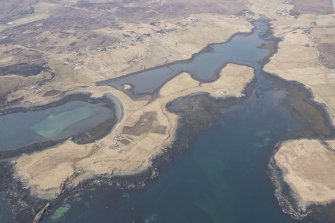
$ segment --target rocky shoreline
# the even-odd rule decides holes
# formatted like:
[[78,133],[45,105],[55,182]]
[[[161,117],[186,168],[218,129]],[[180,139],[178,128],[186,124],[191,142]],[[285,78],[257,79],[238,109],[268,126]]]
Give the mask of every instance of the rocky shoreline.
[[[108,175],[99,177],[95,177],[92,179],[88,179],[74,188],[63,188],[62,192],[58,198],[51,203],[51,206],[58,200],[76,191],[81,191],[104,185],[110,187],[129,189],[142,189],[148,180],[158,175],[158,168],[163,166],[171,161],[176,153],[187,148],[193,137],[215,120],[215,114],[222,116],[222,110],[220,109],[207,115],[199,113],[192,113],[197,115],[197,117],[191,118],[193,114],[188,114],[189,121],[178,121],[177,134],[176,140],[166,149],[162,150],[163,152],[157,156],[152,162],[152,166],[143,172],[121,177]],[[182,100],[186,98],[193,98],[200,97],[205,101],[213,106],[219,106],[216,104],[220,101],[229,106],[247,98],[253,88],[255,82],[250,83],[242,94],[247,96],[242,98],[220,99],[216,99],[206,96],[196,95],[183,97],[175,100]],[[27,194],[22,198],[30,197],[29,190],[23,188],[22,184],[12,183],[16,185],[21,185],[21,187],[14,189],[19,192],[16,194]],[[36,203],[35,208],[40,210],[43,205],[39,202],[46,203],[36,197],[35,197],[36,201],[32,204]],[[38,212],[27,210],[27,216],[30,216],[30,221]],[[188,115],[180,111],[174,111],[184,118]],[[20,217],[19,223],[26,222],[29,218],[24,218]],[[7,164],[8,172],[13,171],[10,166],[10,164]],[[210,45],[201,51],[210,50]],[[202,112],[209,112],[199,107],[197,108],[202,110]],[[172,102],[170,102],[167,107],[171,107]],[[237,35],[242,33],[238,33],[233,36],[230,39]],[[244,35],[249,35],[252,33],[247,33]],[[13,199],[18,199],[14,195]],[[23,202],[19,202],[16,204],[25,203]],[[10,178],[10,174],[6,176]],[[265,33],[263,37],[267,36]],[[191,129],[193,133],[189,132]]]
[[[212,123],[218,118],[222,116],[222,109],[230,107],[234,104],[238,104],[241,100],[245,100],[246,97],[240,98],[236,98],[216,99],[211,97],[206,94],[194,94],[196,95],[186,96],[175,100],[180,100],[193,101],[193,103],[198,103],[200,97],[200,104],[211,105],[214,109],[210,113],[201,106],[197,107],[202,111],[193,113],[198,115],[192,118],[192,113],[187,114],[182,111],[170,109],[174,102],[169,103],[168,108],[169,111],[179,114],[182,120],[180,120],[177,129],[177,136],[175,141],[152,160],[152,164],[150,168],[133,174],[124,176],[104,175],[85,180],[73,188],[64,185],[59,197],[52,201],[41,199],[31,196],[29,188],[25,188],[24,184],[15,176],[13,165],[10,161],[1,161],[2,169],[4,170],[0,176],[1,181],[1,191],[6,191],[6,197],[13,206],[13,212],[16,213],[17,223],[33,222],[36,217],[43,218],[40,211],[47,215],[49,208],[68,196],[84,191],[103,187],[114,188],[118,190],[136,190],[143,189],[148,182],[159,175],[159,170],[171,162],[175,155],[188,148],[189,145],[202,130]],[[253,87],[254,81],[246,89],[244,94],[249,95]],[[32,208],[27,208],[29,206]]]
[[39,199],[35,197],[31,196],[29,188],[25,188],[23,184],[20,180],[16,178],[12,164],[8,161],[2,161],[0,164],[2,170],[0,174],[0,189],[4,194],[4,198],[9,201],[12,209],[12,213],[15,219],[18,223],[29,222],[33,222],[33,220],[38,213],[45,205],[49,201]]
[[[310,139],[330,140],[335,138],[335,130],[330,113],[328,111],[326,105],[320,103],[315,101],[312,91],[301,83],[294,81],[290,81],[291,85],[288,85],[287,89],[293,97],[289,97],[285,102],[289,110],[293,117],[303,123],[304,123],[304,127],[299,131],[290,136],[283,138],[274,146],[274,150],[271,154],[269,164],[269,176],[275,188],[275,195],[284,212],[288,214],[293,218],[299,220],[305,219],[310,220],[321,219],[327,222],[331,222],[335,220],[335,217],[330,210],[335,210],[335,203],[317,204],[310,205],[305,209],[299,207],[297,195],[290,186],[284,179],[284,173],[282,169],[280,169],[274,158],[275,155],[283,144],[289,140]],[[304,106],[296,107],[292,106],[292,101],[298,100],[294,95],[298,95],[305,104]],[[281,80],[281,83],[288,82],[281,78],[274,76],[275,79]],[[302,116],[299,114],[305,114]]]
[[[299,207],[295,199],[295,195],[288,184],[284,181],[283,176],[282,170],[279,169],[274,160],[273,157],[272,157],[269,163],[269,176],[271,180],[275,187],[275,195],[282,209],[285,213],[290,215],[293,219],[301,220],[307,216],[308,216],[309,212],[302,212]],[[277,145],[277,149],[275,150],[278,150],[279,146]]]
[[[59,202],[64,198],[73,194],[84,191],[104,187],[115,188],[115,190],[140,190],[144,188],[146,184],[159,175],[160,170],[173,161],[175,156],[182,152],[187,152],[187,148],[201,131],[216,121],[224,113],[224,109],[239,103],[247,98],[257,82],[252,82],[243,93],[247,96],[243,98],[220,99],[216,99],[204,94],[196,94],[179,98],[168,104],[168,110],[177,114],[180,116],[176,139],[172,145],[163,150],[163,152],[153,160],[150,168],[142,172],[126,176],[102,176],[87,180],[81,183],[75,188],[65,189],[61,195],[51,206]],[[293,197],[290,193],[290,189],[281,178],[280,170],[273,165],[272,157],[269,166],[269,176],[271,180],[281,190],[276,190],[275,194],[284,212],[296,219],[316,219],[313,214],[318,210],[321,214],[324,209],[331,207],[331,205],[310,208],[307,213],[303,214],[296,211],[299,207],[295,205]],[[283,82],[297,88],[305,92],[306,95],[310,92],[300,84],[295,82],[288,82],[272,75],[267,77],[273,79],[276,83]],[[286,137],[280,140],[295,138],[299,138],[307,133],[303,131]],[[183,108],[179,107],[176,109],[172,108],[178,102]],[[319,110],[323,106],[315,108],[324,115],[328,114],[322,112],[325,110]],[[194,104],[198,104],[197,109],[201,109],[195,111],[189,108],[194,108]],[[284,194],[290,195],[285,198],[279,195]],[[311,96],[309,100],[313,101]],[[280,144],[279,142],[275,148]]]
[[[308,220],[312,221],[316,219],[325,221],[326,222],[333,222],[335,219],[334,210],[335,212],[335,201],[328,203],[313,204],[308,206],[307,208],[301,208],[298,202],[299,198],[297,198],[297,194],[293,191],[290,185],[285,181],[283,177],[284,175],[283,170],[280,169],[276,163],[273,157],[272,157],[269,163],[269,176],[275,188],[275,195],[284,213],[289,214],[293,218],[297,220]],[[280,148],[281,143],[276,144],[276,151]]]
[[[178,123],[176,139],[159,154],[153,159],[150,167],[137,173],[123,176],[105,175],[92,178],[84,181],[74,188],[65,188],[61,194],[56,200],[51,202],[51,207],[59,202],[60,202],[65,198],[74,194],[98,188],[106,188],[115,189],[116,191],[127,190],[140,190],[145,188],[143,187],[159,176],[160,169],[167,167],[180,152],[187,152],[187,149],[196,137],[201,131],[213,123],[222,116],[223,109],[238,103],[246,98],[217,99],[210,97],[206,94],[196,94],[194,95],[186,96],[175,100],[168,105],[168,110],[179,115],[180,119]],[[192,101],[189,103],[198,103],[213,106],[214,110],[210,114],[203,110],[201,106],[197,107],[202,111],[194,112],[198,115],[192,117],[190,113],[187,114],[182,111],[173,110],[171,107],[176,100],[181,100]],[[252,88],[253,83],[248,86],[248,90],[249,92]],[[216,113],[216,117],[212,115]],[[48,211],[44,214],[48,215]]]
[[[127,176],[120,176],[104,175],[83,181],[74,188],[67,188],[65,184],[62,192],[56,200],[50,202],[50,207],[59,202],[64,198],[78,192],[93,189],[99,187],[111,187],[117,189],[131,190],[136,189],[141,189],[152,179],[159,174],[159,170],[173,159],[174,155],[186,149],[196,135],[222,115],[225,108],[238,103],[249,96],[255,82],[249,84],[244,93],[245,97],[241,98],[219,99],[197,94],[176,99],[168,104],[168,110],[178,114],[181,118],[178,123],[177,136],[173,144],[164,149],[162,153],[153,160],[149,169]],[[39,214],[41,210],[48,215],[47,201],[31,197],[28,189],[25,189],[22,183],[17,179],[13,179],[13,183],[9,180],[13,175],[13,169],[7,161],[3,163],[6,174],[0,175],[1,178],[8,179],[0,182],[7,182],[8,186],[1,184],[2,188],[10,188],[7,197],[12,201],[16,199],[17,206],[15,210],[19,210],[18,221],[19,223],[33,220]],[[290,208],[291,200],[285,200],[279,197],[281,190],[285,193],[289,192],[287,187],[284,187],[280,178],[280,174],[276,168],[272,167],[272,160],[269,165],[271,166],[270,175],[276,186],[279,185],[284,188],[276,192],[280,203],[284,210],[295,218],[300,219],[305,216],[299,216],[299,214],[295,213],[296,207]],[[196,103],[199,111],[195,111],[191,109],[174,110],[172,104],[179,100],[187,100],[189,104],[194,103],[192,109]],[[267,74],[270,78],[274,78],[276,83],[281,82],[280,87],[288,83],[295,88],[302,89],[303,93],[308,91],[304,86],[295,82],[289,82],[271,75]],[[329,114],[313,100],[312,94],[310,92],[301,97],[302,101],[307,98],[307,104],[311,103],[312,107],[317,106],[316,110],[321,111],[322,115]],[[29,204],[32,203],[33,209],[23,211],[25,204]],[[273,48],[270,52],[275,53],[278,49],[276,43],[269,47]],[[315,136],[319,129],[315,130],[308,136]],[[269,59],[267,58],[260,63],[264,64],[267,63]],[[294,108],[295,114],[299,114],[299,109]],[[297,119],[303,122],[306,121],[296,116]],[[301,135],[294,135],[293,137],[301,137]],[[285,102],[290,105],[290,100]],[[21,193],[22,197],[18,198]],[[300,109],[304,109],[303,105]],[[186,112],[189,110],[193,112]],[[321,128],[325,126],[321,125]]]

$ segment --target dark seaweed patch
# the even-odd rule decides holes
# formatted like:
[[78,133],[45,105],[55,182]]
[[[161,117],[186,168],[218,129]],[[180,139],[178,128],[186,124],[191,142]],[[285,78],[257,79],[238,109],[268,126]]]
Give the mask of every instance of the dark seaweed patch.
[[17,64],[1,67],[0,68],[0,76],[4,76],[6,75],[13,74],[26,77],[36,75],[40,73],[44,70],[44,67],[40,66],[41,65],[36,65],[25,63],[19,63]]

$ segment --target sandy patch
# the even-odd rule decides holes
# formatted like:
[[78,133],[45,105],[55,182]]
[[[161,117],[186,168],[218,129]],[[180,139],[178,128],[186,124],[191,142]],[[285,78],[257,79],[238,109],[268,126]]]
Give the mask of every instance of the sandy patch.
[[[276,164],[283,172],[284,180],[287,182],[294,193],[294,197],[300,208],[304,211],[311,205],[316,204],[327,204],[335,200],[335,150],[330,149],[318,140],[309,140],[296,140],[283,143],[274,157]],[[334,141],[330,141],[331,145],[334,145]]]
[[183,73],[177,76],[165,84],[161,89],[159,93],[159,97],[153,101],[134,101],[121,92],[109,87],[92,87],[85,90],[92,92],[94,96],[100,96],[107,93],[112,93],[122,101],[125,114],[122,120],[115,128],[112,133],[97,142],[85,145],[77,145],[70,141],[64,143],[44,151],[22,156],[15,161],[15,165],[17,176],[24,180],[27,186],[39,197],[49,198],[57,196],[61,191],[63,184],[74,186],[84,179],[104,174],[117,175],[122,175],[133,174],[148,168],[151,164],[151,160],[159,154],[169,145],[173,142],[176,132],[178,117],[174,114],[167,111],[166,108],[167,103],[179,97],[185,96],[193,93],[204,92],[217,97],[225,97],[229,96],[240,97],[247,84],[251,82],[254,77],[254,73],[253,69],[245,66],[229,64],[222,71],[218,80],[211,83],[201,84],[193,79],[189,73]]

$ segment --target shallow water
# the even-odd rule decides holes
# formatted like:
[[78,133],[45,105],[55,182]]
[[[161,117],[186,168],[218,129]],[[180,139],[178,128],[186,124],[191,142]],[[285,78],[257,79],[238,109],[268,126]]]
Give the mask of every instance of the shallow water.
[[[276,143],[306,127],[294,119],[285,105],[285,100],[288,95],[284,85],[277,85],[274,78],[269,78],[262,70],[261,62],[271,53],[266,49],[258,47],[265,42],[259,37],[268,31],[267,22],[255,22],[257,28],[252,35],[236,35],[228,44],[211,44],[212,51],[205,51],[195,56],[192,61],[185,64],[178,63],[172,66],[190,71],[197,79],[209,81],[215,79],[217,73],[225,63],[232,62],[246,64],[254,67],[256,72],[255,84],[250,96],[240,103],[225,110],[220,120],[202,132],[190,147],[188,151],[178,154],[171,164],[161,170],[159,177],[154,180],[141,191],[127,191],[108,188],[101,188],[76,194],[54,204],[47,216],[42,222],[47,223],[100,222],[121,223],[151,223],[155,222],[164,223],[270,223],[296,223],[288,215],[283,213],[274,195],[274,188],[268,175],[268,164]],[[134,81],[134,89],[137,94],[144,94],[156,89],[166,80],[165,74],[161,74],[162,79],[156,79],[150,90],[146,84],[135,80],[145,78],[145,73],[140,73],[117,80],[112,84],[129,83]],[[177,112],[184,109],[193,109],[186,104],[188,98],[183,98],[171,104],[170,109]],[[165,69],[161,67],[150,72],[158,72]],[[270,38],[265,41],[275,43]]]
[[[290,117],[288,113],[281,105],[285,96],[285,92],[280,90],[270,90],[260,96],[254,92],[248,100],[225,111],[224,116],[218,123],[206,129],[190,147],[189,152],[180,154],[169,166],[162,171],[157,179],[150,184],[142,191],[134,192],[124,191],[118,192],[111,189],[98,190],[81,194],[77,197],[68,198],[53,209],[48,219],[42,222],[60,222],[64,223],[79,222],[83,223],[96,222],[106,222],[117,223],[121,222],[126,223],[138,222],[181,223],[189,222],[196,223],[226,223],[261,223],[291,223],[296,222],[282,212],[274,195],[274,189],[267,174],[267,164],[275,142],[280,137],[298,129],[300,125]],[[58,208],[63,209],[67,207],[65,212],[59,215]]]
[[0,151],[12,150],[38,143],[49,141],[54,141],[71,137],[88,131],[94,127],[113,117],[113,110],[104,106],[104,103],[92,103],[81,101],[71,101],[64,104],[43,109],[12,113],[0,116]]
[[208,82],[217,79],[217,75],[225,64],[230,63],[235,63],[247,65],[259,68],[259,61],[263,60],[270,52],[264,48],[260,48],[261,44],[273,43],[273,39],[262,38],[258,35],[266,35],[268,30],[267,28],[267,24],[263,22],[257,22],[254,24],[258,27],[253,34],[241,34],[237,35],[228,42],[223,44],[212,44],[210,45],[200,53],[193,55],[192,60],[181,61],[139,72],[125,76],[101,82],[99,85],[109,85],[121,90],[123,90],[123,85],[128,84],[132,86],[131,91],[126,91],[129,95],[135,98],[153,94],[155,92],[170,79],[182,72],[190,72],[194,78],[200,81],[204,81]]
[[3,192],[0,192],[0,222],[9,223],[15,223],[15,221],[13,219],[13,215],[11,207],[8,201],[6,200]]

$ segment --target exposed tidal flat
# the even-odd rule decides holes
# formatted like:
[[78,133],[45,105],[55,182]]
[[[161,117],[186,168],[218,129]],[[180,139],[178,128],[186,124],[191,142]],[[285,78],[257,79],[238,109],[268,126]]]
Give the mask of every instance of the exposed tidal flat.
[[[130,190],[133,186],[128,183],[137,177],[147,179],[149,174],[114,179],[110,178],[98,178],[81,183],[78,187],[67,191],[57,199],[53,201],[42,222],[105,222],[107,218],[112,222],[253,222],[296,222],[287,215],[283,213],[274,195],[274,189],[268,175],[268,165],[275,144],[284,139],[300,137],[309,137],[332,134],[332,129],[328,124],[326,114],[323,109],[311,100],[311,94],[300,85],[272,77],[262,71],[262,65],[275,50],[276,39],[272,38],[266,21],[255,22],[256,28],[252,34],[237,35],[221,47],[225,49],[220,53],[214,50],[208,51],[219,57],[215,69],[209,68],[207,80],[217,77],[218,72],[225,64],[235,62],[253,67],[256,74],[254,81],[244,93],[247,97],[218,99],[202,94],[179,98],[167,104],[168,111],[178,114],[181,118],[178,122],[177,137],[172,147],[164,154],[154,160],[152,168],[160,167],[160,176],[141,191]],[[100,186],[109,181],[117,187],[124,182],[128,185],[126,190]],[[202,62],[198,66],[204,66],[208,60],[212,61],[212,55],[205,55],[203,59],[199,53]],[[176,81],[189,80],[185,73],[177,77]],[[225,54],[237,56],[229,59],[220,57]],[[172,159],[173,165],[160,165]],[[171,91],[163,87],[159,93]],[[157,89],[162,86],[159,84],[152,86]],[[181,153],[179,151],[188,148],[187,152]],[[158,173],[153,170],[151,177]],[[178,152],[178,156],[174,156],[174,151]],[[264,40],[268,43],[265,48]],[[126,80],[124,84],[131,84]],[[188,71],[195,77],[193,72]]]

